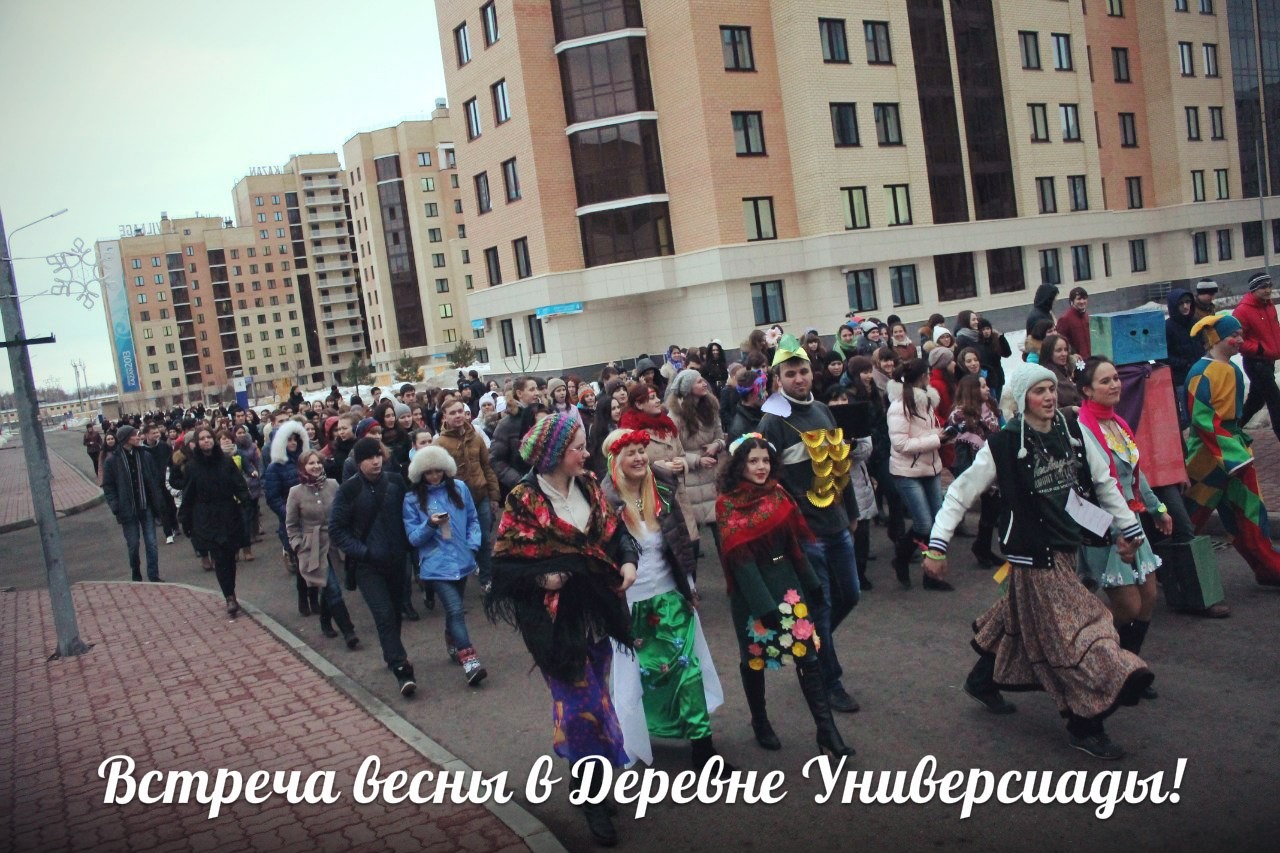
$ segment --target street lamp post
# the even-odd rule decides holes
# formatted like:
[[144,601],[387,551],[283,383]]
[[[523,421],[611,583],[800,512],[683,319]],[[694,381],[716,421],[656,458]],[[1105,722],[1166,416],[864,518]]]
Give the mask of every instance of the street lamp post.
[[[0,246],[4,249],[0,261],[0,317],[3,321],[4,347],[8,349],[15,400],[34,513],[39,530],[57,639],[56,657],[68,657],[83,654],[90,648],[80,639],[69,581],[63,560],[59,530],[51,489],[51,474],[28,349],[29,344],[51,342],[54,338],[26,339],[7,238],[0,215]],[[68,211],[64,209],[17,229],[14,233]]]

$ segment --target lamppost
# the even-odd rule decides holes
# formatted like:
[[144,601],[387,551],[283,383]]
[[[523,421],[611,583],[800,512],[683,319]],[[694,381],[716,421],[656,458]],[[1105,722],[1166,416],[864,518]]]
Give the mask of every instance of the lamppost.
[[[80,638],[69,582],[63,560],[59,531],[51,489],[51,474],[28,349],[30,344],[54,342],[53,336],[37,339],[26,339],[9,246],[11,235],[5,236],[2,216],[0,216],[0,247],[4,248],[0,260],[0,318],[3,322],[4,348],[8,349],[15,400],[34,513],[39,530],[57,639],[56,657],[69,657],[84,654],[89,648]],[[13,234],[67,212],[65,208],[14,230]]]

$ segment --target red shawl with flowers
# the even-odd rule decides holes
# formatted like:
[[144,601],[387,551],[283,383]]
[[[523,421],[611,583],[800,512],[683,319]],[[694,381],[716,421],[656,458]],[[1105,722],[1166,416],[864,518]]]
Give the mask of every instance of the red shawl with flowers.
[[632,431],[645,430],[651,435],[661,438],[675,434],[679,431],[673,420],[666,414],[651,415],[629,407],[623,411],[619,421],[619,428]]
[[721,538],[721,560],[729,592],[733,593],[735,586],[734,577],[737,569],[745,563],[765,564],[774,558],[776,543],[781,545],[796,566],[806,562],[802,543],[814,541],[814,537],[793,498],[777,480],[771,479],[761,486],[744,481],[731,491],[718,497],[716,504],[716,515]]

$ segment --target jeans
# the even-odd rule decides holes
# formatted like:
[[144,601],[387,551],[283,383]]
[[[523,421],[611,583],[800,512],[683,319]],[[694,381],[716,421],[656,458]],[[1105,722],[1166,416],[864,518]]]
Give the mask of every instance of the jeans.
[[902,500],[895,483],[895,478],[890,474],[888,457],[874,459],[867,464],[869,472],[876,482],[880,493],[883,497],[887,507],[887,527],[890,540],[896,542],[904,536],[905,529],[904,510]]
[[329,562],[326,583],[323,592],[323,596],[330,610],[343,603],[343,596],[341,584],[331,562]]
[[471,648],[471,643],[465,620],[464,599],[467,577],[455,581],[435,580],[429,581],[444,609],[446,638],[452,646],[462,649]]
[[921,478],[899,476],[895,475],[893,479],[905,509],[912,521],[914,539],[924,541],[928,540],[936,515],[942,506],[943,494],[939,475]]
[[817,537],[816,541],[806,546],[806,553],[822,585],[824,600],[822,606],[814,609],[813,620],[822,644],[818,652],[818,659],[826,689],[830,691],[842,686],[841,681],[843,670],[836,653],[833,632],[859,601],[860,591],[851,534],[846,530],[838,534]]
[[397,558],[388,565],[357,564],[356,571],[357,586],[368,607],[374,620],[384,660],[392,671],[407,661],[407,653],[401,641],[401,614],[404,602],[404,558]]
[[494,541],[494,528],[492,508],[487,496],[483,495],[474,500],[482,537],[479,551],[474,555],[478,569],[478,580],[482,586],[486,585],[492,580],[492,556]]
[[158,554],[155,524],[155,518],[150,508],[143,510],[139,519],[124,523],[122,528],[128,551],[128,557],[133,579],[141,580],[139,545],[139,529],[141,529],[141,538],[145,546],[147,565],[147,576],[149,581],[159,581]]
[[1273,432],[1280,438],[1280,389],[1277,385],[1275,377],[1275,363],[1269,360],[1245,359],[1244,370],[1250,381],[1249,391],[1239,423],[1242,428],[1265,406],[1271,419]]

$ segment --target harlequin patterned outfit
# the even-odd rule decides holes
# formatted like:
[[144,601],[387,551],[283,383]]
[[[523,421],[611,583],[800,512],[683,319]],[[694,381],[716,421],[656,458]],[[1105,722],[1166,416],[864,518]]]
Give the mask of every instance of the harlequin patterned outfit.
[[1192,427],[1187,443],[1188,455],[1186,466],[1191,486],[1184,497],[1196,531],[1202,531],[1210,515],[1216,509],[1237,550],[1253,571],[1258,584],[1280,585],[1280,557],[1271,542],[1268,515],[1260,490],[1249,439],[1238,417],[1244,406],[1243,372],[1234,363],[1221,361],[1205,356],[1190,369],[1187,381],[1187,401]]

